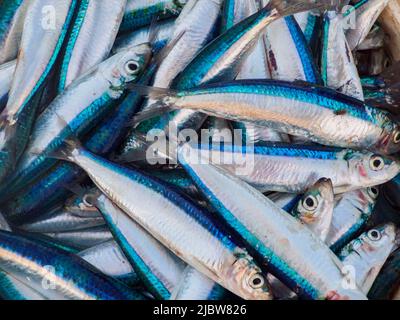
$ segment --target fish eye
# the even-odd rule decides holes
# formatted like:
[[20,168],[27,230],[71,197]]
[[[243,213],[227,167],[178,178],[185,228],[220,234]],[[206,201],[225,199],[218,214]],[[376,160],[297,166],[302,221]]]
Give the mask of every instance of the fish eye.
[[400,142],[400,131],[396,131],[393,137],[393,141],[396,145],[397,144]]
[[83,196],[82,201],[85,206],[90,208],[94,207],[94,201],[93,197],[89,194],[87,194]]
[[133,60],[129,60],[125,65],[125,69],[126,73],[131,75],[132,74],[136,74],[139,70],[139,66],[138,62],[137,62]]
[[370,187],[366,189],[368,190],[367,191],[370,196],[374,199],[376,199],[378,197],[379,193],[379,192],[378,188],[374,187]]
[[265,280],[262,274],[257,273],[255,274],[254,274],[250,277],[249,282],[250,287],[254,289],[258,289],[263,287],[265,283]]
[[372,156],[370,160],[370,168],[375,171],[378,171],[383,169],[385,164],[383,158],[379,156]]
[[368,231],[367,235],[370,240],[375,241],[379,241],[381,238],[382,237],[380,232],[378,230],[374,229],[373,229],[369,231]]
[[314,196],[310,195],[309,194],[302,202],[302,204],[305,209],[309,211],[313,211],[317,209],[318,205],[318,201]]

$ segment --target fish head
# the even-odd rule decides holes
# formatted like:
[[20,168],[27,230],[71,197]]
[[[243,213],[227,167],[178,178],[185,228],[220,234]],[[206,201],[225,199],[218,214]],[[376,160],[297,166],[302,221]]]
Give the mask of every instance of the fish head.
[[386,223],[388,224],[381,225],[369,230],[361,235],[350,243],[344,248],[345,255],[351,254],[352,252],[356,252],[359,259],[363,259],[371,264],[373,261],[382,262],[382,257],[385,258],[389,255],[395,245],[396,233],[396,226],[392,223]]
[[103,74],[105,74],[114,91],[121,91],[125,89],[126,84],[137,80],[143,73],[150,61],[152,56],[152,51],[150,43],[144,43],[123,49],[107,60],[107,63],[103,67]]
[[400,129],[396,124],[393,129],[389,130],[385,130],[385,133],[383,133],[382,137],[378,143],[375,147],[378,153],[389,155],[396,153],[400,150]]
[[354,184],[361,187],[376,186],[387,182],[394,178],[400,171],[400,161],[396,159],[375,154],[368,152],[354,152],[351,157],[347,158],[350,174],[349,179],[355,179]]
[[324,219],[325,216],[331,216],[333,211],[334,205],[334,194],[332,182],[330,179],[323,178],[319,180],[313,186],[308,189],[300,200],[297,205],[293,210],[293,214],[301,220],[307,224],[316,222],[318,220]]
[[253,258],[242,250],[237,256],[237,258],[231,266],[225,271],[227,272],[226,276],[230,279],[229,284],[229,290],[246,299],[251,300],[272,300],[273,298],[269,283],[266,276],[253,260]]

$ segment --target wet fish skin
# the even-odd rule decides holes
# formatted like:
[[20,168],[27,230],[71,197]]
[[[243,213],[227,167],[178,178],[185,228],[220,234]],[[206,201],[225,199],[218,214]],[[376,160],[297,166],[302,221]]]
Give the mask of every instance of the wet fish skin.
[[123,19],[120,29],[120,32],[132,31],[150,24],[154,18],[161,19],[166,19],[175,16],[179,15],[184,7],[189,1],[187,0],[128,0]]
[[59,232],[49,233],[43,233],[43,235],[52,239],[65,245],[73,248],[80,251],[92,247],[96,245],[113,239],[113,237],[107,226],[103,225],[98,226],[74,231]]
[[[48,298],[55,299],[87,299],[92,300],[103,299],[107,300],[112,299],[122,300],[137,299],[142,297],[139,294],[129,290],[119,283],[105,276],[78,257],[55,248],[49,247],[24,237],[4,231],[0,231],[1,242],[0,247],[0,268],[6,272],[11,273],[24,283],[32,287]],[[47,290],[43,288],[42,283],[50,284],[55,283],[54,290]],[[29,274],[29,278],[25,276]]]
[[160,104],[173,109],[188,109],[231,120],[247,121],[260,125],[266,126],[278,131],[307,138],[314,142],[322,144],[348,148],[365,149],[384,154],[392,154],[400,150],[400,131],[397,123],[390,118],[389,114],[366,104],[360,101],[327,88],[316,86],[310,86],[303,83],[292,83],[283,81],[267,80],[242,80],[208,85],[189,90],[162,92],[146,91],[153,99],[157,98]]
[[295,217],[297,218],[310,228],[310,230],[324,242],[329,232],[333,215],[334,203],[334,195],[332,182],[330,179],[322,178],[312,187],[307,190],[291,213]]
[[[193,147],[198,155],[208,160],[217,166],[237,176],[262,192],[273,191],[295,193],[303,193],[308,188],[312,186],[321,178],[328,178],[332,180],[335,194],[378,185],[387,182],[397,175],[400,168],[396,160],[381,157],[369,152],[362,152],[349,149],[340,149],[316,146],[294,145],[283,143],[272,143],[258,146],[232,146],[226,145],[222,147],[214,145],[207,145],[201,144]],[[375,172],[373,164],[374,160],[382,161],[385,165]]]
[[368,294],[369,291],[386,260],[395,246],[396,228],[393,224],[389,223],[384,225],[378,226],[365,232],[357,238],[344,247],[339,254],[339,256],[345,266],[352,267],[357,271],[354,273],[356,285],[365,293]]
[[131,286],[140,282],[140,280],[118,245],[114,240],[109,240],[111,241],[104,242],[77,253],[77,255],[92,265],[106,275],[117,279]]
[[0,64],[6,63],[16,58],[18,53],[18,49],[21,38],[24,20],[29,3],[32,0],[12,0],[2,2],[0,9],[2,13],[0,24],[1,25],[0,40]]
[[178,153],[179,161],[208,199],[223,220],[241,236],[246,243],[263,263],[264,268],[268,269],[283,282],[301,296],[313,299],[330,299],[332,294],[340,298],[367,299],[357,288],[348,291],[341,286],[343,278],[341,271],[341,264],[327,246],[304,225],[294,218],[279,208],[269,199],[247,184],[223,170],[211,164],[199,163],[190,151],[190,146],[187,144],[182,146]]
[[155,239],[126,214],[114,205],[107,197],[97,190],[87,193],[86,198],[96,206],[102,214],[115,239],[125,254],[128,260],[149,291],[158,299],[169,299],[171,293],[178,284],[182,273],[186,264]]
[[[375,22],[390,0],[368,0],[366,1],[361,1],[354,6],[355,10],[356,26],[352,28],[349,28],[346,34],[351,51],[352,50],[356,49],[359,44],[365,39],[372,27]],[[343,15],[351,14],[352,10],[350,10]]]
[[187,266],[184,271],[179,284],[175,290],[171,294],[170,300],[221,300],[226,294],[226,290],[199,272],[191,266]]
[[15,59],[13,61],[3,64],[0,67],[0,112],[3,110],[7,103],[9,91],[10,91],[12,81],[15,69],[16,63]]
[[[40,0],[30,1],[24,23],[23,30],[17,64],[7,104],[2,114],[1,133],[1,166],[0,179],[4,178],[13,168],[27,145],[37,110],[39,96],[60,52],[64,40],[66,36],[68,27],[71,21],[76,4],[76,0],[63,1],[57,0],[48,1]],[[56,22],[51,31],[46,30],[44,25],[39,25],[42,21],[42,8],[50,4],[56,9]]]
[[53,233],[75,231],[88,228],[100,226],[105,224],[105,221],[100,217],[93,217],[95,218],[88,217],[78,216],[72,213],[64,208],[57,208],[57,209],[44,214],[32,221],[32,220],[20,226],[18,228],[28,232],[45,233]]
[[379,193],[379,189],[375,187],[362,189],[346,193],[337,197],[336,200],[331,227],[326,240],[326,244],[335,252],[339,252],[341,248],[342,248],[359,234],[365,226],[372,213]]
[[[206,213],[175,192],[165,187],[162,183],[147,176],[136,170],[125,168],[109,162],[81,149],[76,149],[71,145],[71,149],[65,149],[57,155],[82,167],[101,191],[158,240],[183,260],[239,296],[249,299],[271,299],[266,282],[261,282],[262,286],[250,287],[249,280],[255,277],[263,279],[261,271],[248,253],[233,242],[209,220]],[[148,202],[144,201],[144,197],[155,198],[159,200],[151,202],[155,207],[149,210]],[[178,225],[185,229],[185,232],[179,232]],[[147,204],[138,208],[138,203]],[[136,196],[140,196],[140,201],[137,201]],[[157,212],[157,217],[152,216]],[[186,232],[192,228],[192,232]],[[215,248],[211,252],[209,248]],[[220,267],[215,269],[216,264]],[[190,240],[196,238],[195,242]]]
[[80,3],[75,21],[66,43],[66,50],[61,65],[61,69],[59,75],[60,79],[58,87],[59,94],[78,77],[107,58],[111,50],[117,35],[123,16],[127,0],[119,0],[110,2],[106,1],[101,1],[85,0]]
[[[38,118],[33,129],[30,141],[13,176],[13,181],[2,188],[7,190],[7,196],[11,196],[42,175],[54,165],[56,161],[47,157],[45,154],[58,147],[63,140],[72,134],[83,137],[110,112],[116,107],[115,103],[123,96],[126,84],[137,80],[143,72],[151,57],[151,49],[147,43],[122,51],[106,60],[78,79],[53,101],[49,107]],[[136,70],[127,69],[131,64]],[[87,91],[92,92],[89,96]]]
[[360,79],[356,65],[354,61],[353,55],[347,41],[343,25],[344,20],[343,16],[332,11],[331,11],[324,14],[322,41],[323,43],[321,58],[321,71],[325,85],[342,93],[353,97],[359,100],[364,100],[364,95]]

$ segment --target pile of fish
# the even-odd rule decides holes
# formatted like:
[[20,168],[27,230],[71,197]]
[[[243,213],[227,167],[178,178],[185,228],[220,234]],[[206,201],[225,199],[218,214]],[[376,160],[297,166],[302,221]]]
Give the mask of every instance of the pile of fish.
[[307,0],[9,0],[0,2],[0,296],[1,300],[83,299],[121,300],[142,299],[200,300],[241,299],[258,300],[313,299],[341,300],[400,299],[400,214],[400,61],[400,0],[321,1]]

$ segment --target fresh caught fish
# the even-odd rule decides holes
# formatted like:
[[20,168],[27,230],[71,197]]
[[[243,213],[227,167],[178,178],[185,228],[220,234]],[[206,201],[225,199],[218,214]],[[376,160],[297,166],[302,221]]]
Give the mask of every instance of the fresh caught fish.
[[304,225],[294,218],[276,206],[273,202],[253,188],[232,175],[212,165],[201,164],[190,156],[190,150],[188,145],[184,145],[179,152],[179,158],[180,162],[219,214],[220,218],[239,234],[263,262],[263,266],[298,294],[313,299],[331,299],[336,298],[367,299],[357,288],[353,290],[347,290],[342,287],[343,276],[341,263],[325,244]]
[[53,247],[43,245],[30,239],[5,231],[0,231],[0,268],[3,272],[11,274],[21,282],[38,292],[49,299],[62,299],[105,300],[129,300],[143,298],[140,294],[109,278],[103,275],[79,257],[62,251]]
[[354,9],[350,9],[343,15],[347,16],[350,14],[355,14],[355,25],[353,28],[349,28],[346,33],[350,49],[352,50],[356,49],[359,44],[366,38],[373,25],[376,21],[381,13],[389,2],[389,0],[362,0],[355,4]]
[[[117,38],[112,51],[115,53],[121,50],[125,50],[126,48],[144,43],[148,41],[151,36],[152,29],[150,26],[141,28],[126,35],[121,36]],[[156,27],[157,33],[156,40],[152,44],[153,50],[159,51],[168,43],[173,35],[175,20],[169,19],[170,20],[161,21],[157,23]]]
[[38,217],[34,220],[19,226],[18,228],[28,232],[45,233],[54,233],[74,231],[100,226],[105,224],[105,221],[100,217],[88,217],[78,216],[72,213],[64,208],[56,208],[56,209]]
[[99,189],[117,205],[158,240],[184,261],[229,290],[243,298],[252,299],[272,299],[264,276],[249,254],[230,239],[210,221],[205,212],[177,193],[165,187],[162,183],[147,176],[136,170],[124,168],[100,158],[82,149],[77,149],[71,145],[70,149],[64,149],[61,154],[53,154],[67,160],[72,161],[82,167]]
[[92,247],[98,244],[111,240],[113,237],[108,228],[104,225],[73,231],[45,233],[42,234],[50,238],[67,246],[69,246],[78,250],[84,250],[88,248]]
[[310,230],[324,242],[326,240],[331,224],[333,215],[334,203],[334,196],[332,183],[330,179],[322,178],[312,187],[308,189],[298,203],[296,207],[292,210],[291,214],[297,218],[310,228]]
[[139,28],[150,24],[154,18],[162,19],[166,19],[175,16],[179,15],[186,4],[191,8],[194,2],[191,3],[187,0],[128,0],[120,29],[121,32],[133,31]]
[[60,78],[58,89],[60,93],[78,77],[107,58],[111,50],[121,24],[127,0],[106,1],[86,0],[82,0],[78,8],[78,12],[73,27],[73,31],[67,40],[65,53],[61,63]]
[[0,67],[0,113],[6,105],[7,104],[8,96],[11,86],[12,81],[14,74],[16,63],[15,59],[13,61],[3,64]]
[[344,20],[343,16],[333,11],[330,11],[324,14],[322,41],[323,45],[321,57],[321,71],[323,80],[325,85],[342,93],[360,100],[364,100],[364,96],[360,78],[355,64],[354,59],[346,38],[343,24]]
[[199,159],[204,158],[219,167],[237,176],[262,192],[273,191],[295,193],[302,193],[322,178],[331,178],[335,194],[378,185],[386,182],[395,177],[399,171],[399,166],[395,160],[391,160],[368,152],[359,152],[348,149],[340,149],[312,146],[281,144],[276,143],[262,146],[247,147],[225,146],[224,147],[204,145],[192,146]]
[[145,230],[117,207],[104,195],[97,191],[93,191],[85,197],[96,206],[102,214],[115,239],[125,254],[128,260],[148,289],[157,299],[169,299],[171,293],[178,284],[182,273],[185,267],[183,262],[155,239]]
[[364,293],[368,293],[379,272],[395,245],[396,227],[392,224],[388,224],[368,230],[343,248],[339,254],[343,264],[349,268],[353,268],[354,272],[353,276],[356,284]]
[[130,285],[137,284],[140,280],[122,251],[118,245],[114,240],[109,240],[111,241],[104,242],[77,253],[76,254],[106,275],[110,276]]
[[[63,1],[59,0],[35,0],[30,2],[24,22],[23,31],[16,68],[7,104],[2,113],[2,118],[0,128],[0,151],[1,155],[0,164],[0,181],[4,178],[15,166],[28,142],[39,102],[40,94],[60,52],[62,44],[66,36],[68,27],[71,21],[76,4],[76,0]],[[43,7],[50,4],[56,9],[56,22],[52,26],[42,25]]]
[[370,188],[362,189],[346,193],[337,197],[333,215],[332,223],[325,243],[334,251],[337,252],[359,234],[362,229],[366,224],[369,217],[371,216],[379,191],[375,186]]
[[[281,132],[304,137],[321,144],[360,149],[366,149],[384,154],[392,154],[400,150],[400,133],[397,123],[391,119],[388,113],[384,112],[355,99],[323,87],[306,85],[302,83],[292,83],[283,81],[261,80],[242,80],[238,81],[208,85],[193,89],[174,92],[170,90],[132,87],[137,90],[143,89],[150,97],[159,101],[160,109],[188,109],[231,120],[246,121],[265,126]],[[161,110],[152,111],[157,113]]]
[[115,108],[115,103],[122,97],[127,83],[137,80],[143,72],[150,59],[151,51],[149,44],[145,43],[120,52],[106,60],[83,75],[54,100],[36,121],[29,144],[14,174],[11,182],[5,188],[8,192],[2,196],[10,196],[38,178],[48,170],[57,162],[53,159],[46,158],[46,154],[57,148],[68,135],[75,134],[79,136],[84,136],[110,112]]
[[21,39],[23,26],[26,13],[30,0],[11,0],[9,1],[3,1],[0,6],[0,12],[2,12],[0,23],[1,24],[0,41],[0,64],[3,64],[9,62],[17,57],[19,46]]
[[199,272],[191,266],[187,266],[184,271],[181,277],[180,281],[178,285],[171,295],[170,300],[221,300],[227,292],[223,288],[207,277]]

